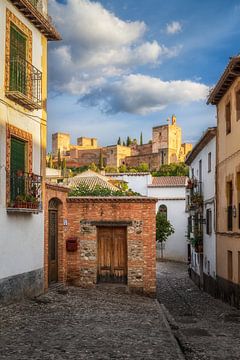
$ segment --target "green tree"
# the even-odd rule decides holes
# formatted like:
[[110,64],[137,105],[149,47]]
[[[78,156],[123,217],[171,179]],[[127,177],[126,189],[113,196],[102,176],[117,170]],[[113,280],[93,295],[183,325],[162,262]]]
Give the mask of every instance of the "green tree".
[[106,166],[105,168],[105,172],[108,173],[117,173],[118,171],[117,172],[117,167],[111,166]]
[[183,163],[174,163],[170,164],[166,164],[162,165],[161,166],[158,171],[153,174],[155,176],[188,176],[189,174],[189,170],[188,166]]
[[62,162],[61,157],[61,153],[59,148],[58,151],[58,158],[57,163],[58,169],[61,169]]
[[127,166],[124,164],[123,164],[119,166],[119,171],[120,173],[124,173],[127,172]]
[[[158,211],[158,212],[156,216],[156,241],[162,244],[164,243],[162,242],[166,242],[167,238],[175,232],[174,228],[171,223],[167,220],[167,218],[165,214]],[[161,257],[163,257],[163,246],[161,246]]]
[[121,145],[122,144],[121,139],[119,136],[117,143],[117,145]]
[[66,158],[63,158],[61,166],[62,170],[66,170]]
[[49,155],[48,166],[49,168],[53,168],[53,161],[52,154]]
[[141,163],[137,168],[138,171],[141,172],[148,172],[149,170],[149,165],[146,163]]
[[100,150],[99,161],[99,169],[102,170],[104,169],[103,157],[102,150]]
[[126,146],[126,144],[124,140],[123,142],[123,146]]
[[128,136],[127,138],[126,145],[129,146],[132,144],[132,141],[130,137]]
[[88,167],[88,169],[94,171],[94,172],[98,172],[99,170],[95,163],[91,163]]
[[140,138],[140,145],[143,145],[143,135],[141,131]]

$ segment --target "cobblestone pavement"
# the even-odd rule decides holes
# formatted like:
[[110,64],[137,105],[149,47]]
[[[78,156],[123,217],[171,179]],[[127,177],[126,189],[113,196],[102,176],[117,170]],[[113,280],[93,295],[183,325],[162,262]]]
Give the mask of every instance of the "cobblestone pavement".
[[240,359],[240,311],[222,302],[199,290],[188,277],[187,268],[184,264],[169,262],[159,262],[157,266],[158,284],[158,300],[165,305],[169,314],[168,319],[174,332],[184,351],[186,359],[206,359],[210,360],[215,359],[230,360]]
[[89,290],[77,288],[69,288],[68,293],[58,290],[52,290],[46,295],[40,297],[36,300],[26,300],[21,303],[0,307],[0,360],[50,359],[59,360],[64,359],[136,359],[145,360],[149,359],[176,360],[182,358],[181,352],[159,305],[158,301],[141,296],[126,294],[122,287],[103,286],[103,287]]

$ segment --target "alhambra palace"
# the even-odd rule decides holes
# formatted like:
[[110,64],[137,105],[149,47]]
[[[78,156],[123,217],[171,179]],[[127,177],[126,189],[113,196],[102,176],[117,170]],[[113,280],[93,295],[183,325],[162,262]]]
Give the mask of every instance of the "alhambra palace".
[[122,165],[129,167],[136,167],[143,163],[148,164],[149,170],[157,170],[161,165],[173,163],[184,162],[187,155],[192,149],[192,144],[188,143],[182,143],[182,131],[181,127],[177,125],[176,118],[174,114],[167,124],[153,127],[152,132],[152,139],[149,143],[141,145],[133,144],[129,146],[117,145],[113,145],[102,147],[98,145],[98,140],[94,138],[81,137],[77,138],[77,145],[70,144],[70,135],[66,133],[56,133],[52,135],[52,150],[53,160],[57,162],[58,153],[60,152],[61,157],[66,159],[66,164],[68,168],[76,167],[87,166],[93,163],[99,164],[100,157],[102,157],[104,166],[118,168]]

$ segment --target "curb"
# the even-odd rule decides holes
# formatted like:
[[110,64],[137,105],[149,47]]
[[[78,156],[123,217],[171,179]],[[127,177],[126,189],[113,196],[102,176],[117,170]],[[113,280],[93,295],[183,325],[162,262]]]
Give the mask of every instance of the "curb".
[[168,320],[167,311],[164,305],[158,302],[158,300],[155,300],[156,303],[158,308],[159,308],[159,312],[168,331],[169,332],[170,340],[172,343],[172,344],[176,350],[177,355],[178,357],[173,360],[186,360],[178,341],[173,332],[169,322]]

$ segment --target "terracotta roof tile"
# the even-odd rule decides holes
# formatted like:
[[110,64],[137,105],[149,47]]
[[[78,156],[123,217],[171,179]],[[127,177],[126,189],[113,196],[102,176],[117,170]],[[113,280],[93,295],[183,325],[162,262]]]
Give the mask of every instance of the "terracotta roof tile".
[[158,177],[153,177],[152,180],[152,184],[149,185],[149,187],[182,187],[186,186],[187,177],[185,176],[162,176]]

